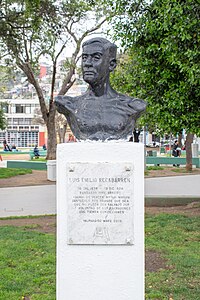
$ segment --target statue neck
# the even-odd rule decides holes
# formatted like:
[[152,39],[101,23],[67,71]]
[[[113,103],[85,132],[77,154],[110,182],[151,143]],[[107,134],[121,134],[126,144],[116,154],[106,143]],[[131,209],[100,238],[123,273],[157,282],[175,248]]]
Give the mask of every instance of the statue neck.
[[112,95],[114,91],[111,87],[110,85],[109,78],[104,82],[94,84],[90,84],[89,88],[89,92],[91,96],[92,94],[96,97],[100,97],[104,95],[108,97]]

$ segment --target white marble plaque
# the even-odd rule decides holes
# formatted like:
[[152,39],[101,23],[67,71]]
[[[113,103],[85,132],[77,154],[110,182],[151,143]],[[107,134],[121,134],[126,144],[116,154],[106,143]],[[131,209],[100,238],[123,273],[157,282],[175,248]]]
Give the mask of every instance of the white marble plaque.
[[72,162],[67,164],[67,202],[68,207],[67,220],[67,243],[72,245],[75,244],[111,244],[132,245],[134,240],[133,229],[133,221],[134,213],[133,209],[134,195],[134,168],[133,163],[127,162],[115,162],[111,163],[101,162],[96,163]]

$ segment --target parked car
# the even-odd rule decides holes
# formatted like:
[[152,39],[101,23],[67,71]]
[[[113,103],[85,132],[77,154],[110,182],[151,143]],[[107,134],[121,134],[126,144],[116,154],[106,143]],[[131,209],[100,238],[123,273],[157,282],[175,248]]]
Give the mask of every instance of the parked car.
[[147,144],[146,147],[160,147],[160,143],[158,142],[154,142]]

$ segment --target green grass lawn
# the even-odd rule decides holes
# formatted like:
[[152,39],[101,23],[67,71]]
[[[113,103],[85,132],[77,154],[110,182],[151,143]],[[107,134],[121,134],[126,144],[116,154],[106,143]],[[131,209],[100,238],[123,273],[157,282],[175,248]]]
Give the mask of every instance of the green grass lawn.
[[0,227],[0,299],[4,300],[8,299],[13,300],[22,300],[24,296],[29,296],[31,300],[51,300],[55,299],[55,236],[51,234],[45,234],[34,231],[28,231],[27,227],[23,228],[19,228],[11,226],[7,226],[5,227]]
[[[200,222],[199,218],[176,215],[161,214],[157,216],[152,216],[148,215],[146,218],[146,249],[151,250],[158,251],[165,260],[168,268],[160,270],[156,272],[146,273],[146,300],[195,300],[199,299],[200,291],[200,269],[199,242],[198,244]],[[34,224],[30,226],[20,227],[7,226],[0,229],[0,300],[22,300],[24,295],[33,300],[55,300],[55,236],[52,234],[47,234],[30,230],[36,227]]]
[[164,170],[164,167],[158,166],[147,166],[146,169],[149,170]]
[[199,299],[200,291],[200,267],[199,243],[200,237],[199,235],[200,221],[199,217],[189,217],[178,215],[172,215],[162,214],[154,217],[150,216],[146,216],[146,224],[145,228],[146,232],[146,248],[150,250],[155,250],[160,252],[163,257],[167,259],[167,263],[170,267],[167,269],[160,270],[159,272],[149,273],[146,274],[146,299],[151,300],[195,300]]
[[164,170],[164,167],[158,166],[147,166],[145,171],[144,172],[145,175],[149,175],[149,171],[154,170]]
[[188,174],[193,172],[191,171],[187,171],[186,168],[176,168],[171,170],[176,173],[181,173],[186,174],[184,173]]
[[37,161],[42,162],[40,161],[45,162],[48,160],[44,157],[39,157],[37,158],[33,158],[29,161],[39,162]]
[[32,173],[32,170],[30,169],[26,169],[20,168],[22,169],[18,168],[20,169],[12,168],[0,168],[0,179],[4,178],[8,178],[19,175],[30,174]]

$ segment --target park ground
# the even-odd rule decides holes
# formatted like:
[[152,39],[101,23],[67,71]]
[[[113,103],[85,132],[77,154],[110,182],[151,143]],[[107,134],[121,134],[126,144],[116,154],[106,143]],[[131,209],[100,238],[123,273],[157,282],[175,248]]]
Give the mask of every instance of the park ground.
[[[9,178],[1,179],[0,180],[0,188],[5,187],[14,187],[23,186],[42,185],[47,185],[54,184],[56,183],[48,180],[47,179],[47,171],[37,170],[33,170],[31,174],[22,175]],[[185,173],[185,168],[181,167],[180,168],[174,167],[163,167],[162,171],[158,169],[153,170],[145,171],[145,178],[160,177],[176,176],[191,175],[200,175],[200,168],[194,168],[192,172],[188,173]]]
[[[16,218],[0,219],[0,227],[9,226],[24,228],[29,231],[34,231],[46,234],[51,234],[55,235],[56,231],[56,216],[43,216],[33,217],[29,217],[21,218]],[[185,206],[167,207],[147,207],[145,210],[147,217],[153,217],[162,214],[179,215],[183,215],[187,217],[196,217],[200,216],[200,203],[194,203],[189,204]],[[167,262],[158,251],[150,250],[146,250],[145,255],[145,268],[147,272],[156,272],[162,269],[168,269],[169,267]]]
[[[39,217],[18,218],[2,219],[0,221],[0,227],[5,226],[29,227],[32,230],[48,234],[55,234],[56,230],[56,216],[41,216]],[[20,175],[9,178],[4,179],[0,179],[0,187],[14,187],[23,186],[55,184],[55,182],[47,181],[47,172],[43,171],[33,170],[32,174]],[[145,211],[147,215],[151,215],[153,216],[165,213],[168,214],[173,214],[184,215],[190,217],[195,217],[200,216],[200,203],[194,202],[187,205],[182,206],[166,207],[146,207]],[[152,272],[165,267],[165,260],[161,258],[160,254],[155,251],[146,251],[146,270]],[[186,173],[178,172],[174,172],[175,168],[168,167],[167,169],[166,167],[162,170],[150,170],[145,177],[175,176],[183,175]],[[200,174],[200,169],[196,169],[190,174]]]
[[[146,207],[146,244],[145,259],[146,281],[146,299],[154,299],[159,300],[168,299],[176,300],[175,296],[164,298],[163,294],[171,295],[171,287],[173,287],[173,293],[176,293],[175,289],[178,285],[180,291],[185,284],[179,284],[180,274],[183,274],[188,281],[190,277],[186,272],[187,268],[179,269],[178,262],[172,263],[169,254],[167,257],[165,252],[166,245],[161,243],[167,239],[167,245],[171,246],[169,253],[173,253],[176,245],[183,247],[184,252],[188,245],[182,246],[187,243],[188,235],[190,231],[189,241],[192,238],[195,244],[196,239],[195,235],[196,231],[192,232],[193,224],[195,221],[197,224],[200,214],[200,202],[194,202],[184,206],[166,207]],[[38,238],[44,239],[43,244],[46,245],[46,240],[49,236],[51,240],[52,251],[55,252],[56,226],[56,216],[52,215],[48,216],[5,218],[0,219],[0,229],[2,232],[6,231],[10,232],[12,243],[16,242],[17,230],[16,234],[12,231],[19,229],[19,236],[25,235],[36,234]],[[41,171],[33,170],[32,174],[20,175],[5,179],[0,179],[0,187],[14,187],[23,186],[55,184],[55,182],[47,181],[47,171]],[[184,175],[183,168],[176,168],[166,167],[162,170],[149,170],[144,177],[177,176]],[[192,285],[187,292],[177,292],[180,297],[176,299],[189,300],[188,295],[190,288],[194,289],[194,296],[190,299],[196,299],[197,292],[196,284],[192,283]],[[179,243],[177,233],[173,237],[172,234],[176,227],[178,229],[182,223],[183,231],[186,237]],[[35,296],[29,291],[26,296],[20,296],[24,300],[43,299],[45,292]],[[55,253],[53,253],[54,258],[49,261],[53,274],[51,287],[54,289],[55,283]],[[35,270],[34,273],[29,265],[31,281],[36,275],[39,281],[40,275]],[[7,266],[4,270],[5,272],[4,276],[5,282],[9,281],[7,273],[11,267]],[[170,285],[161,293],[163,286],[163,276],[168,276],[164,285]],[[1,299],[13,291],[13,288],[7,288],[8,293],[3,291]],[[200,169],[194,169],[191,175],[200,174]],[[187,255],[189,257],[195,248],[193,244]],[[167,281],[177,273],[179,276],[173,278],[173,284]],[[55,292],[52,291],[49,299],[55,299]],[[18,295],[22,295],[22,291],[26,290],[24,284]],[[31,285],[29,289],[37,290],[37,287]],[[35,255],[39,253],[42,249],[38,248]],[[195,270],[195,262],[191,270]],[[159,226],[160,233],[156,231]],[[26,243],[26,238],[21,242]],[[14,261],[18,265],[13,258],[12,269]],[[6,283],[3,288],[6,290]],[[158,240],[160,244],[156,246]],[[156,281],[155,288],[153,282]],[[158,238],[155,234],[159,234]]]

